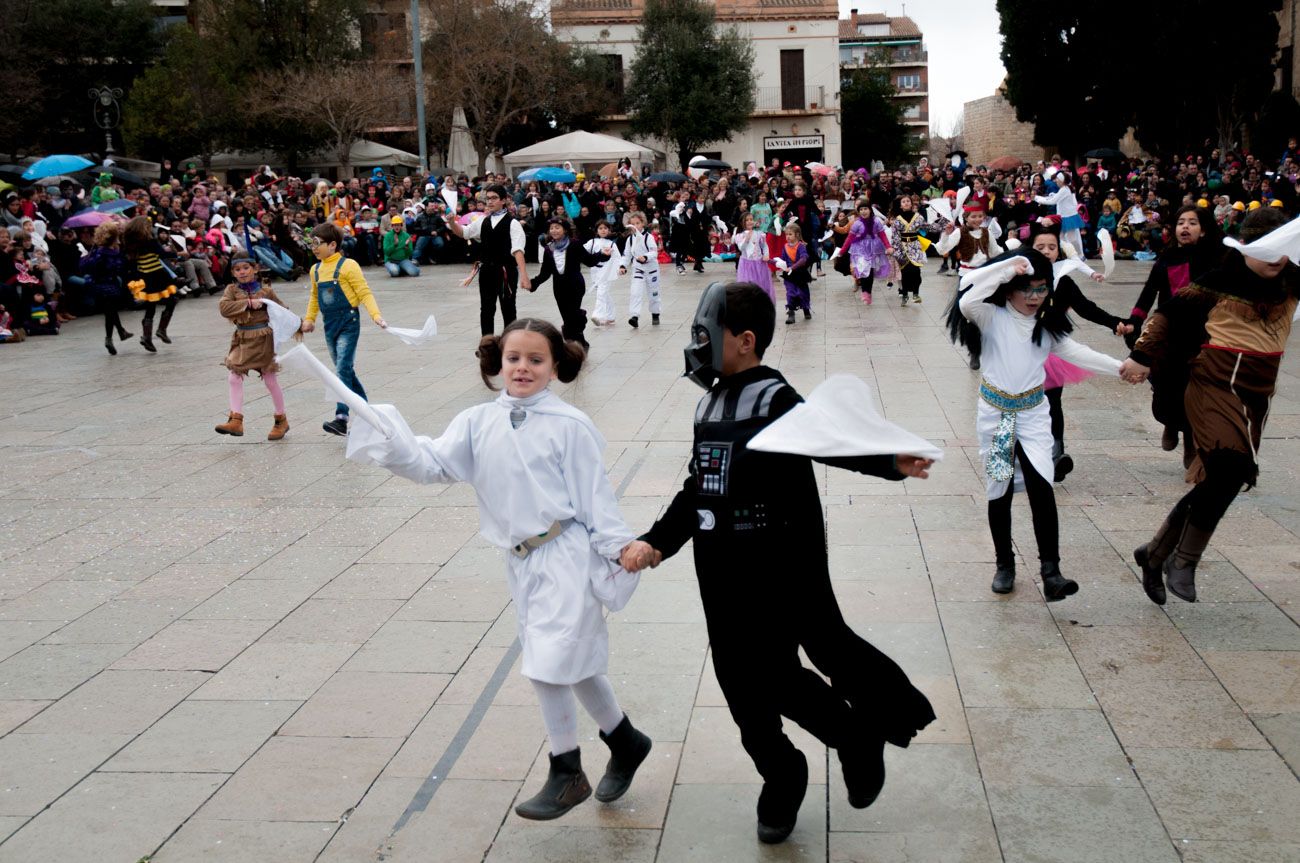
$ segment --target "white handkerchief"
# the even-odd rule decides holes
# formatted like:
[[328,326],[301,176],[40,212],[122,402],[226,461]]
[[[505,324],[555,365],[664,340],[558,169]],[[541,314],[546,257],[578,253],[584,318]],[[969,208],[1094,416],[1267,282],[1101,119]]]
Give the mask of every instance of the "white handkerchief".
[[1300,217],[1248,244],[1244,244],[1235,238],[1225,238],[1223,242],[1226,246],[1235,249],[1244,255],[1268,263],[1275,263],[1285,256],[1293,263],[1300,263]]
[[457,192],[453,189],[444,187],[441,191],[441,195],[447,206],[447,212],[449,216],[454,216],[456,212],[457,198]]
[[389,326],[383,331],[389,334],[395,336],[408,345],[417,347],[422,346],[433,340],[437,333],[436,317],[429,315],[421,329],[402,328]]
[[1099,229],[1098,235],[1103,261],[1103,274],[1108,280],[1115,268],[1115,254],[1114,243],[1108,230],[1104,229]]
[[752,439],[748,445],[753,450],[819,457],[829,457],[904,454],[939,460],[944,456],[941,448],[885,419],[874,406],[869,385],[853,375],[842,374],[832,376],[815,388],[804,403],[799,404]]
[[283,367],[295,369],[319,380],[324,384],[328,398],[347,405],[355,418],[363,420],[373,428],[381,432],[388,438],[392,437],[394,430],[390,424],[371,408],[365,399],[353,392],[304,345],[300,344],[285,353],[277,356],[277,360]]
[[263,304],[268,313],[270,326],[273,333],[273,343],[277,350],[297,333],[301,326],[301,318],[293,312],[277,303],[267,300]]

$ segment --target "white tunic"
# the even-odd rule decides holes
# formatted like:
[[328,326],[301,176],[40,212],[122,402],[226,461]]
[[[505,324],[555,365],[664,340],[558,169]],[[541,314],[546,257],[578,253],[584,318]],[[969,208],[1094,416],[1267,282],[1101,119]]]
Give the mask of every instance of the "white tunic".
[[[1117,376],[1121,362],[1067,337],[1056,339],[1044,332],[1041,345],[1035,345],[1032,338],[1036,318],[1022,314],[1009,307],[983,302],[1014,277],[1017,261],[1028,263],[1025,258],[1015,257],[963,274],[960,288],[971,288],[960,299],[961,314],[980,328],[982,343],[980,364],[982,377],[991,385],[1007,393],[1016,394],[1027,392],[1043,385],[1045,378],[1044,365],[1050,352],[1087,370]],[[1037,473],[1048,480],[1054,476],[1049,407],[1045,399],[1036,406],[1019,412],[1016,421],[1016,437]],[[1002,412],[977,395],[977,432],[980,444],[981,465],[986,461]],[[1009,482],[986,479],[987,498],[993,500],[1005,494]],[[1015,488],[1023,490],[1023,478],[1018,460],[1013,460]]]
[[[518,620],[518,633],[523,649],[522,673],[533,680],[568,685],[608,670],[608,636],[602,607],[622,608],[638,581],[616,563],[621,551],[635,536],[622,517],[602,463],[605,442],[588,417],[546,389],[525,400],[502,394],[496,400],[467,409],[455,417],[441,437],[415,436],[392,405],[372,405],[397,428],[391,441],[364,422],[354,422],[348,437],[347,458],[379,466],[419,483],[468,482],[474,487],[479,505],[480,534],[498,549],[509,550],[528,538],[543,535],[555,521],[574,521],[562,534],[521,559],[510,553],[507,558],[507,577]],[[511,411],[522,409],[526,417],[516,430],[511,423]]]

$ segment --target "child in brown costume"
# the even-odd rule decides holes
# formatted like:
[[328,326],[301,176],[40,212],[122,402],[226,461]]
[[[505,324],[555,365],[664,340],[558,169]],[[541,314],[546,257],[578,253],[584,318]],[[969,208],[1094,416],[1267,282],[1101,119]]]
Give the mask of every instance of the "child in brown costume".
[[224,364],[229,370],[229,400],[230,410],[228,421],[215,427],[217,433],[243,436],[243,378],[251,371],[258,371],[271,397],[275,411],[274,424],[267,440],[280,440],[289,430],[282,391],[277,378],[278,366],[275,362],[274,340],[265,303],[270,302],[285,306],[270,287],[259,282],[256,264],[250,258],[238,258],[230,265],[237,282],[227,286],[219,304],[220,313],[236,326]]

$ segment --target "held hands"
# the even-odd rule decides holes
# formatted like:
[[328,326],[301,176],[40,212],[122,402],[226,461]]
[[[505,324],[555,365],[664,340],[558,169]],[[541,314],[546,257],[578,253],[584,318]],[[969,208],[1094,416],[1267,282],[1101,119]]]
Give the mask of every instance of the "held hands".
[[1150,368],[1141,364],[1130,358],[1123,361],[1119,370],[1119,375],[1127,382],[1131,384],[1140,384],[1146,380],[1150,372]]
[[915,456],[903,455],[898,455],[895,459],[898,471],[909,477],[921,479],[925,479],[929,477],[928,469],[934,464],[933,459],[928,459]]
[[645,541],[635,540],[622,549],[619,562],[621,566],[629,572],[636,573],[647,567],[656,567],[662,562],[663,554]]
[[626,274],[627,272],[627,268],[623,266],[619,266],[619,275],[621,276]]
[[1115,327],[1115,334],[1119,336],[1125,336],[1130,334],[1134,331],[1134,327],[1131,323],[1121,322]]
[[315,328],[313,321],[303,319],[300,330],[304,334],[313,332]]
[[1093,272],[1091,275],[1092,280],[1100,283],[1106,281],[1106,276],[1102,273]]

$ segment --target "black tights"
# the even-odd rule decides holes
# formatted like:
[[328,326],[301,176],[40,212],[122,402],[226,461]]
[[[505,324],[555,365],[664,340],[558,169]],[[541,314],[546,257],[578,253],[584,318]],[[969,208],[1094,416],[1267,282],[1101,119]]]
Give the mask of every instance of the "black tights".
[[1201,454],[1206,473],[1205,478],[1194,486],[1176,505],[1174,512],[1184,511],[1188,520],[1192,525],[1208,534],[1212,534],[1229,507],[1246,483],[1252,481],[1255,471],[1253,460],[1246,454],[1228,450],[1218,450]]
[[[1018,461],[1030,504],[1034,530],[1040,562],[1059,562],[1059,530],[1058,515],[1051,483],[1037,473],[1020,444],[1017,440],[1014,456]],[[1014,486],[1014,479],[1000,498],[988,501],[988,518],[997,559],[1000,564],[1010,564],[1014,558],[1012,547],[1011,511]]]
[[856,280],[858,288],[862,293],[871,294],[872,292],[874,281],[874,273],[863,278],[859,278]]
[[123,331],[119,314],[117,309],[113,307],[106,307],[103,313],[106,338],[111,338],[117,332]]
[[[161,304],[164,308],[162,319],[164,326],[170,319],[173,311],[176,305],[176,299],[173,295],[163,300]],[[160,303],[147,303],[144,312],[142,322],[152,322],[154,318],[156,309]]]
[[1044,390],[1049,406],[1050,423],[1052,438],[1059,444],[1063,445],[1064,429],[1064,421],[1062,403],[1063,386]]

